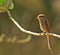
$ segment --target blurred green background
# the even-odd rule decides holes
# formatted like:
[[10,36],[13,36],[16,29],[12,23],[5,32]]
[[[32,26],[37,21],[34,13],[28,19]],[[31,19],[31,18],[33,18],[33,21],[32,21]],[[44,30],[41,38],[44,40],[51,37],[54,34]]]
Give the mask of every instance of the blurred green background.
[[[15,6],[13,10],[10,10],[11,13],[15,20],[23,27],[28,30],[35,32],[41,32],[38,21],[36,18],[37,16],[38,15],[42,13],[46,15],[47,16],[51,26],[51,31],[55,33],[60,34],[60,0],[14,0],[13,3],[14,1],[14,6]],[[31,34],[32,37],[31,41],[27,43],[22,44],[18,43],[11,43],[5,42],[5,41],[0,43],[0,55],[60,55],[60,39],[56,37],[50,37],[51,41],[51,47],[53,51],[53,54],[51,54],[48,48],[47,43],[46,37],[42,36],[44,37],[40,37],[32,36]],[[10,38],[17,36],[17,40],[26,38],[27,36],[28,38],[28,34],[21,32],[16,26],[9,18],[7,12],[3,12],[5,13],[0,13],[0,35],[5,34],[5,38],[7,38],[12,37]]]

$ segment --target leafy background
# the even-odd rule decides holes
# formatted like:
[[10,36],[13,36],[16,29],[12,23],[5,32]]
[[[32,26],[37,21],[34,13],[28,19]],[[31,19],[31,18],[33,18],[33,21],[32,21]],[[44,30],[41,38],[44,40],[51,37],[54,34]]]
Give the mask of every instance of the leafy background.
[[[45,13],[43,14],[47,15],[49,21],[51,26],[51,30],[52,32],[60,34],[60,1],[58,0],[15,0],[13,1],[15,6],[13,10],[10,10],[11,13],[15,20],[23,27],[28,30],[36,32],[41,32],[41,29],[40,31],[38,20],[36,18],[38,14]],[[0,55],[60,55],[60,39],[55,37],[50,37],[51,41],[51,47],[53,51],[53,54],[51,54],[48,48],[47,43],[46,37],[42,36],[44,37],[40,37],[32,36],[32,40],[30,42],[23,44],[14,43],[10,43],[4,42],[0,43]],[[29,36],[28,35],[28,34],[21,32],[16,26],[9,18],[7,13],[5,11],[4,13],[0,13],[0,36],[3,32],[5,34],[5,38],[7,38],[17,36],[19,40],[20,39],[23,39]]]

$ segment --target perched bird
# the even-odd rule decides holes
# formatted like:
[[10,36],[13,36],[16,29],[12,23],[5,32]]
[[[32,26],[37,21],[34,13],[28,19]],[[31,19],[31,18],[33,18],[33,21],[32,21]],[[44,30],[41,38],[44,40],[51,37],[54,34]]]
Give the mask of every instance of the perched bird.
[[[50,25],[47,18],[44,14],[39,14],[37,17],[37,18],[39,21],[39,23],[41,31],[43,31],[45,33],[50,33],[51,32]],[[51,49],[50,44],[49,35],[47,35],[48,47],[51,52],[52,52]]]

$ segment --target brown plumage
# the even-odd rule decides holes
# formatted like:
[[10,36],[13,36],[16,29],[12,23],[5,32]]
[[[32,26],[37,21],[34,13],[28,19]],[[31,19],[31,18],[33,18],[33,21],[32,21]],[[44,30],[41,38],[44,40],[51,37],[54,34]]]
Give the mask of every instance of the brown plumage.
[[43,14],[41,14],[37,16],[37,18],[39,21],[40,27],[43,32],[50,32],[51,30],[50,31],[50,27],[47,17]]
[[[37,17],[37,18],[39,21],[39,23],[41,31],[46,32],[44,33],[48,33],[51,32],[50,25],[47,18],[44,14],[39,14]],[[47,35],[48,47],[51,52],[50,42],[49,37],[49,36],[50,35]]]

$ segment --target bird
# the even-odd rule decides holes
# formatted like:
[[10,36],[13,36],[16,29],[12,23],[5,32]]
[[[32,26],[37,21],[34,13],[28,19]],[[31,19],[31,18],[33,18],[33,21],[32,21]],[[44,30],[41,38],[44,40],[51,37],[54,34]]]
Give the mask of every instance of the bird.
[[[50,33],[51,32],[51,28],[48,20],[45,14],[40,14],[37,16],[37,20],[38,19],[41,31],[43,31],[45,33]],[[47,42],[49,50],[52,52],[50,44],[50,39],[48,34],[47,36],[47,40],[48,44]]]

